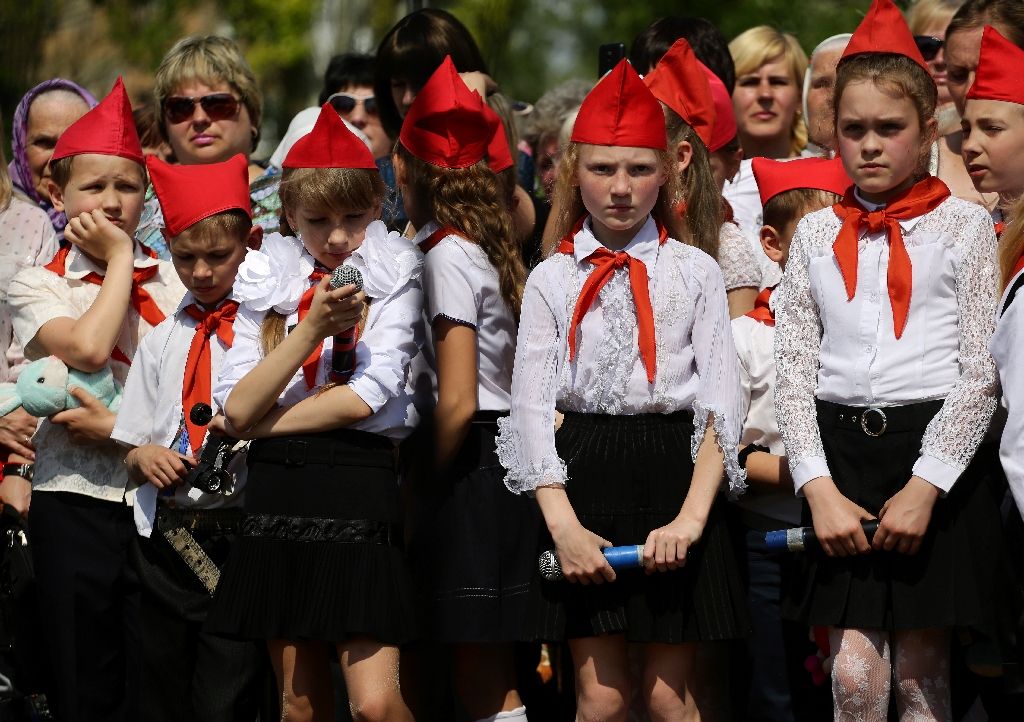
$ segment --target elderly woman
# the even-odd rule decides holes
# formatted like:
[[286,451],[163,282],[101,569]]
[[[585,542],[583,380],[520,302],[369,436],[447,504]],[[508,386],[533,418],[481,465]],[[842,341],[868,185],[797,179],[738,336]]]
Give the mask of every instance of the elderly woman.
[[[218,36],[191,36],[178,41],[166,54],[156,72],[154,94],[159,111],[158,121],[160,130],[178,162],[185,166],[221,162],[241,153],[248,158],[257,146],[262,115],[262,96],[253,73],[238,47],[232,40]],[[276,194],[278,177],[264,174],[264,168],[251,162],[249,168],[253,220],[268,233],[277,231],[280,203]],[[136,237],[163,258],[169,257],[161,231],[163,221],[158,202],[150,187],[139,229]]]

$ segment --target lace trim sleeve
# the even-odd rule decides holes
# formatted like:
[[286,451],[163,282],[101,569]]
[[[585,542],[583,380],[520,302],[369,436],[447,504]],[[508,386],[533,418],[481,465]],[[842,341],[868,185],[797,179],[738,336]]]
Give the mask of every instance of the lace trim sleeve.
[[728,222],[722,225],[719,238],[718,262],[722,272],[726,291],[747,287],[761,288],[761,270],[750,244],[737,226]]

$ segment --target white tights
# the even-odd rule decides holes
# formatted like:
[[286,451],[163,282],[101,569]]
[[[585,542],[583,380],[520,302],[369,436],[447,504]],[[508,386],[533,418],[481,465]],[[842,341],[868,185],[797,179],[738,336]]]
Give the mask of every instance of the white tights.
[[[890,690],[894,679],[896,700],[901,722],[950,722],[952,718],[949,679],[949,653],[950,637],[948,629],[929,629],[894,632],[890,641],[890,633],[882,631],[832,628],[829,633],[830,646],[833,652],[832,683],[835,720],[845,722],[886,722]],[[891,663],[890,642],[895,653],[895,661]]]

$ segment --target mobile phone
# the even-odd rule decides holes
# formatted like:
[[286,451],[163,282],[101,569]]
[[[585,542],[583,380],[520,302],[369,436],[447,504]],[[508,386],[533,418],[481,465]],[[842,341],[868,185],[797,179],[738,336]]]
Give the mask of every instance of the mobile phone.
[[602,44],[599,48],[598,53],[598,77],[601,78],[613,69],[622,59],[626,57],[626,50],[624,42]]

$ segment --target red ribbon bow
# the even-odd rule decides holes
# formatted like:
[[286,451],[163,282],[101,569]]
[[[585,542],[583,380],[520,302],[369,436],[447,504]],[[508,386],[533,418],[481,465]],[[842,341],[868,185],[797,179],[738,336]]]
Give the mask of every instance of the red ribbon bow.
[[754,309],[744,315],[769,326],[775,326],[775,315],[771,308],[769,303],[771,295],[777,287],[777,285],[765,289],[760,292],[755,301]]
[[198,453],[205,435],[203,428],[193,423],[190,418],[190,411],[196,403],[210,404],[212,397],[212,358],[211,339],[214,334],[229,348],[234,340],[233,325],[239,305],[236,301],[228,300],[212,311],[202,309],[195,304],[191,304],[184,309],[186,314],[198,321],[187,357],[182,388],[182,400],[185,423],[190,445],[194,453]]
[[[298,318],[300,322],[305,318],[310,309],[317,285],[325,277],[331,273],[321,269],[313,269],[308,278],[314,282],[312,286],[303,293],[298,308]],[[302,364],[303,373],[308,389],[312,389],[316,384],[317,369],[322,352],[322,340]]]

